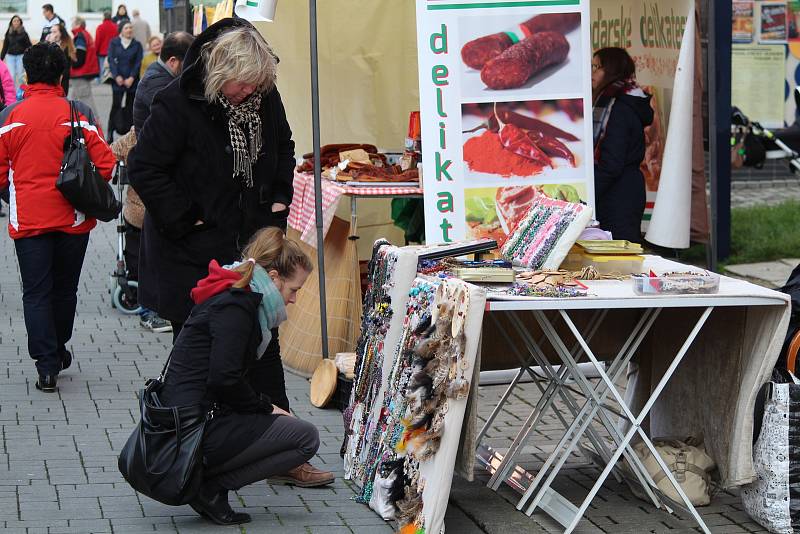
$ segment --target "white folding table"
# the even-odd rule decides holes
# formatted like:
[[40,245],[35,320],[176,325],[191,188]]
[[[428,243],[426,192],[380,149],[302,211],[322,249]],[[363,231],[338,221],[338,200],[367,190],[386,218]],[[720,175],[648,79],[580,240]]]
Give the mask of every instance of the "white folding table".
[[[541,397],[524,423],[508,451],[496,467],[488,485],[496,491],[505,480],[520,479],[518,463],[523,448],[545,412],[552,409],[565,428],[563,436],[536,475],[527,475],[527,488],[516,486],[524,492],[516,507],[530,515],[539,507],[565,527],[565,533],[575,528],[607,477],[612,474],[619,459],[623,458],[629,469],[654,505],[671,511],[632,448],[631,441],[637,435],[653,455],[681,498],[682,504],[705,533],[709,530],[655,449],[642,424],[714,310],[723,307],[781,306],[784,310],[777,317],[789,315],[786,295],[722,276],[719,294],[672,296],[636,296],[629,281],[605,281],[589,282],[589,296],[564,299],[532,298],[487,301],[485,321],[492,321],[497,312],[508,313],[507,322],[517,338],[523,340],[523,347],[516,346],[507,338],[522,366],[478,435],[478,445],[525,372],[532,374],[531,365],[537,365],[543,373],[547,387],[540,386]],[[695,308],[701,313],[642,407],[636,414],[615,383],[621,376],[663,310],[668,308]],[[578,507],[552,489],[553,481],[583,437],[590,440],[605,467],[583,502]],[[616,355],[605,365],[599,361],[591,347],[592,339],[609,310],[635,309],[641,312],[632,330]],[[659,272],[687,270],[687,266],[652,256],[647,258],[646,268]],[[543,333],[542,339],[534,339],[522,320],[523,314],[531,314]],[[591,320],[580,329],[569,314],[576,310],[593,310]],[[591,363],[600,380],[594,385],[577,364],[583,359]],[[557,369],[553,366],[542,349],[546,339],[563,364]],[[612,439],[606,443],[592,426],[593,422],[601,425]],[[565,340],[556,327],[559,321],[563,322],[571,336]],[[764,354],[765,367],[770,369],[777,354]],[[557,398],[567,407],[566,413],[555,406]],[[616,419],[618,414],[629,427],[620,426]],[[508,331],[501,330],[501,335],[508,336]]]

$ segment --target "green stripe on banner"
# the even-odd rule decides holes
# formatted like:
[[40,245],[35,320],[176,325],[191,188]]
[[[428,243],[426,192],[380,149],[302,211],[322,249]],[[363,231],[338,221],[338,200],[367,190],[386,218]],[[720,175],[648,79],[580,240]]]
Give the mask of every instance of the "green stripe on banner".
[[246,2],[246,6],[249,7],[255,7],[255,8],[259,7],[259,3],[258,1],[248,0]]
[[642,218],[643,221],[650,221],[652,216],[652,214],[644,214]]
[[522,7],[541,6],[555,6],[578,5],[580,0],[524,0],[520,1],[511,1],[495,2],[491,3],[487,2],[480,2],[460,4],[435,4],[427,6],[427,10],[446,10],[465,9],[488,8]]

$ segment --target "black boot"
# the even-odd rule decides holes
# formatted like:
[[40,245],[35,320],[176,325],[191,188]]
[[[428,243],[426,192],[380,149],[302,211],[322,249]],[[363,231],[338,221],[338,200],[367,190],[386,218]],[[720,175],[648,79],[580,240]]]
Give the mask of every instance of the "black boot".
[[241,513],[233,511],[228,502],[228,490],[223,490],[215,493],[213,497],[209,499],[204,496],[202,491],[198,493],[197,497],[190,503],[191,508],[202,516],[219,525],[233,525],[251,522],[252,518],[248,513]]
[[57,375],[40,375],[35,385],[36,388],[43,392],[51,393],[57,391]]
[[62,371],[67,369],[71,366],[73,359],[71,352],[65,349],[61,354],[61,369]]

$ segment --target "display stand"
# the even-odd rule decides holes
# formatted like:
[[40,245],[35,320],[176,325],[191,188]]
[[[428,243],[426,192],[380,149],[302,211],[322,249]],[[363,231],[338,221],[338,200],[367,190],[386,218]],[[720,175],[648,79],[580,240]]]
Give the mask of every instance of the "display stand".
[[[493,473],[488,485],[495,490],[505,481],[523,494],[516,507],[529,515],[541,508],[571,532],[575,528],[602,485],[621,458],[653,504],[670,512],[673,504],[663,497],[629,444],[635,436],[651,451],[682,499],[681,508],[690,514],[705,533],[709,530],[655,450],[650,436],[681,435],[688,429],[705,430],[705,440],[723,475],[723,485],[741,485],[752,471],[752,403],[759,385],[765,381],[778,353],[789,311],[787,295],[723,277],[719,294],[669,296],[635,296],[628,282],[588,282],[590,297],[552,300],[545,298],[487,302],[488,321],[499,325],[500,314],[506,317],[499,329],[504,340],[497,340],[494,345],[503,351],[503,342],[517,349],[523,366],[478,435],[481,440],[512,393],[524,371],[535,364],[543,370],[546,387],[507,452],[502,457],[479,447],[480,463],[491,464]],[[682,339],[676,351],[664,349],[659,361],[662,371],[645,398],[631,401],[615,385],[633,357],[648,358],[641,345],[648,335],[652,336],[667,309],[696,310],[685,315],[689,333],[678,339],[680,330],[669,328],[672,346]],[[553,482],[583,437],[589,439],[601,459],[602,472],[581,504],[575,506],[552,488]],[[556,410],[555,400],[561,399],[573,417],[560,440],[537,473],[528,473],[518,466],[525,446],[546,412],[553,409],[561,422],[565,422],[564,412]],[[638,317],[621,347],[603,366],[592,341],[601,325],[619,334],[621,328],[610,326],[611,314],[618,310],[637,310]],[[659,399],[668,387],[674,388],[670,400],[681,391],[696,391],[693,404],[709,404],[707,412],[716,414],[715,425],[699,420],[704,409],[693,407],[675,418]],[[737,323],[711,324],[712,332],[707,331],[713,311],[746,309],[743,331],[736,336],[716,330]],[[704,352],[702,359],[686,357],[704,332],[704,344],[727,335],[725,350]],[[648,262],[663,269],[686,270],[682,265],[649,256]],[[611,447],[599,443],[592,425],[603,428],[612,440]],[[594,385],[578,363],[582,360],[590,362],[592,370],[601,379]],[[593,315],[583,327],[579,327],[572,316],[582,311]],[[700,377],[718,368],[718,382],[707,383]],[[539,340],[530,332],[531,317],[543,335]],[[573,398],[574,389],[586,402],[576,411],[578,399]],[[694,369],[677,376],[688,359]],[[642,425],[648,416],[652,418],[649,436]],[[552,365],[553,359],[562,364],[558,372]],[[695,375],[702,384],[694,384],[690,376]],[[546,354],[544,341],[553,348]],[[559,320],[566,328],[555,328]],[[491,356],[484,350],[484,362]],[[624,422],[621,428],[618,414]]]

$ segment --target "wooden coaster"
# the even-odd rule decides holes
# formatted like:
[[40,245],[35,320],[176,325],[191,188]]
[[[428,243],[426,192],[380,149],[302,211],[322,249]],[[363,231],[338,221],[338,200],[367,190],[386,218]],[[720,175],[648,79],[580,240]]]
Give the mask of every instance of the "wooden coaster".
[[333,361],[329,359],[323,359],[317,367],[311,379],[310,388],[310,399],[313,406],[320,408],[324,408],[332,398],[336,389],[338,369]]

